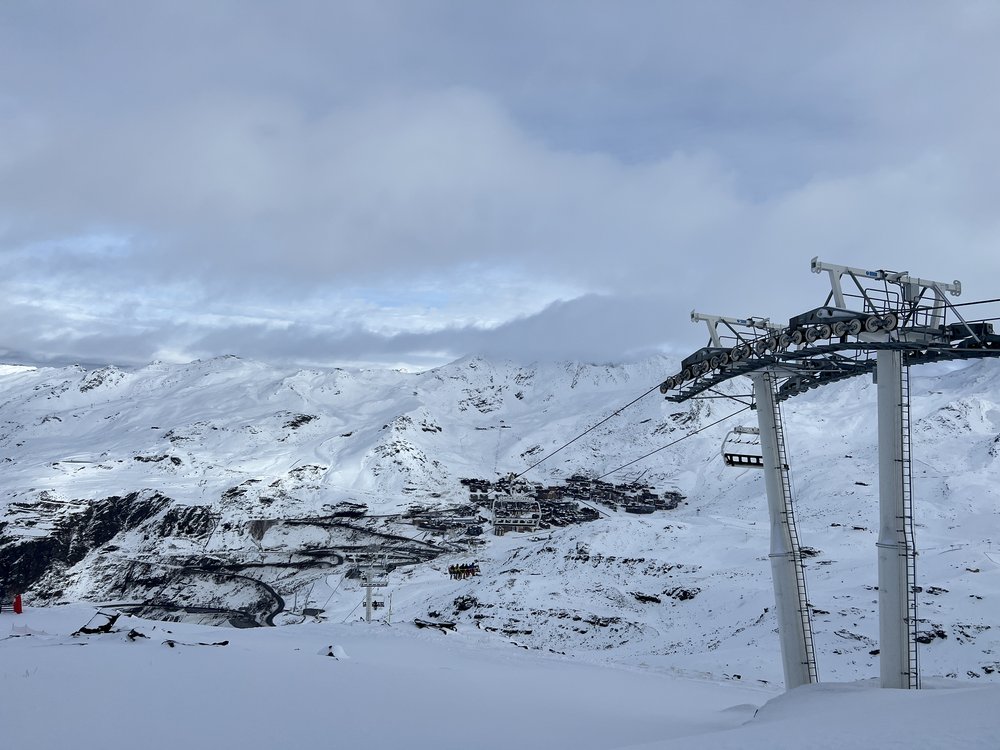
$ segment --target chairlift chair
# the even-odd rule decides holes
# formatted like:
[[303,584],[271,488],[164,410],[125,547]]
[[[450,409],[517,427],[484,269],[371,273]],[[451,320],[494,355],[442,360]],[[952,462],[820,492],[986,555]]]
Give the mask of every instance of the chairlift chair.
[[362,587],[382,588],[389,585],[388,576],[389,571],[386,556],[360,556],[354,559],[359,573],[359,581]]
[[723,442],[721,452],[724,464],[729,467],[740,468],[763,468],[763,461],[760,441],[759,428],[753,427],[737,426],[728,433]]

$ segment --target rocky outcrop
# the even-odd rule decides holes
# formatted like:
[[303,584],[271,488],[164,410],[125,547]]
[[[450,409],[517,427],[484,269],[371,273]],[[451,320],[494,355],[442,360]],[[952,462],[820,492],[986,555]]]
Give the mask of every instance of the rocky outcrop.
[[26,591],[49,571],[56,567],[68,568],[79,562],[90,552],[107,544],[122,532],[135,529],[159,513],[170,503],[169,499],[159,494],[132,493],[124,496],[113,496],[90,502],[81,509],[74,509],[54,521],[54,529],[48,535],[20,536],[7,531],[0,536],[0,586],[10,591]]

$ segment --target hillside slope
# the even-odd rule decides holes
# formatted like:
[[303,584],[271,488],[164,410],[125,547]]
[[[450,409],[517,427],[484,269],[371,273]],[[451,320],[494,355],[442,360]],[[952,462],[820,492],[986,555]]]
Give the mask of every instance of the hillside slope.
[[[2,367],[0,378],[0,583],[38,603],[83,599],[138,606],[148,616],[248,625],[357,617],[361,592],[351,574],[351,557],[380,549],[389,563],[393,618],[445,616],[524,646],[681,672],[774,682],[781,679],[771,601],[764,489],[760,473],[723,468],[718,444],[732,423],[753,424],[752,411],[707,430],[605,479],[617,483],[638,481],[659,495],[675,491],[686,499],[676,508],[636,517],[580,491],[563,496],[575,507],[599,509],[601,519],[501,537],[489,535],[488,513],[460,481],[520,472],[658,383],[675,364],[665,358],[618,366],[567,364],[526,367],[471,357],[428,372],[283,370],[228,357],[183,365],[152,364],[140,370]],[[1000,635],[993,624],[1000,590],[1000,540],[996,498],[1000,368],[987,361],[914,370],[912,379],[918,566],[924,673],[996,678]],[[874,387],[859,379],[808,394],[784,405],[801,539],[815,552],[807,562],[822,678],[852,679],[877,675],[876,569],[877,495]],[[653,393],[530,471],[525,479],[556,487],[575,474],[598,477],[743,407],[726,397],[674,406]],[[461,581],[448,578],[447,565],[476,559],[482,575]],[[736,380],[727,395],[741,397],[749,386]]]

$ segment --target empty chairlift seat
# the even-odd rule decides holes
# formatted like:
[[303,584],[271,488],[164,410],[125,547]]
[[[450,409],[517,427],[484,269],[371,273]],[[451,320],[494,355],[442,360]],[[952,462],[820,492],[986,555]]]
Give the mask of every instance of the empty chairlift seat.
[[723,442],[721,454],[725,465],[730,467],[741,468],[763,468],[763,462],[760,442],[759,429],[755,427],[738,426],[729,432]]

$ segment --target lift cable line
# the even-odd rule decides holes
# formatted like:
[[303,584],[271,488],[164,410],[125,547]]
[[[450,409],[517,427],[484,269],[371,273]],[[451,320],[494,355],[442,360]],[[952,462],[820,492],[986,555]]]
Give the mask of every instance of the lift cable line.
[[[959,303],[948,303],[939,309],[964,307],[987,304],[990,304],[1000,302],[1000,298],[994,298],[992,299],[982,300]],[[933,306],[927,306],[926,310],[934,310],[940,308]]]
[[513,476],[512,479],[518,479],[567,447],[620,414],[628,408],[660,388],[660,384],[657,384],[594,425],[543,457],[519,473]]
[[597,477],[596,479],[600,480],[610,475],[618,472],[661,451],[674,446],[683,441],[701,432],[719,424],[735,416],[752,408],[748,405],[713,422],[703,426],[685,435],[670,443],[660,447],[621,466]]

